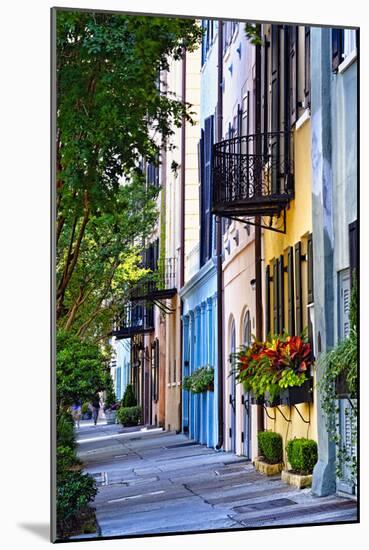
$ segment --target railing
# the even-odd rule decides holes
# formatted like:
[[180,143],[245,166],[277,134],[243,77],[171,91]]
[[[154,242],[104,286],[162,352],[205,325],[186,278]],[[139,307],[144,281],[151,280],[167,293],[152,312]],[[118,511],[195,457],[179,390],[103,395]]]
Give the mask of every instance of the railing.
[[293,155],[292,134],[288,132],[275,132],[273,133],[258,134],[237,137],[220,142],[213,146],[213,180],[212,209],[213,213],[226,216],[233,213],[250,216],[278,214],[286,205],[293,195]]
[[174,295],[176,291],[176,258],[167,258],[161,261],[158,261],[157,266],[155,271],[150,272],[147,276],[131,289],[130,297],[132,301],[145,299],[150,300],[164,298],[168,298]]
[[154,314],[152,306],[141,304],[128,303],[123,309],[119,318],[115,320],[112,335],[118,338],[125,338],[130,337],[136,334],[151,332],[154,328]]

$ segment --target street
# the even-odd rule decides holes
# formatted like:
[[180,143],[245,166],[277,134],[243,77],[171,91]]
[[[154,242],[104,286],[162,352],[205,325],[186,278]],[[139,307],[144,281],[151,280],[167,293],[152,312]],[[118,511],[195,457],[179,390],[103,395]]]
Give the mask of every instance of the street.
[[218,452],[188,439],[185,435],[154,429],[124,429],[119,425],[108,425],[100,422],[96,427],[90,422],[82,422],[77,434],[78,454],[85,464],[85,471],[95,476],[99,491],[93,504],[102,536],[121,536],[130,535],[244,528],[352,521],[356,519],[356,501],[334,495],[327,497],[314,497],[309,489],[298,490],[281,482],[280,476],[268,478],[256,472],[250,462],[229,452]]

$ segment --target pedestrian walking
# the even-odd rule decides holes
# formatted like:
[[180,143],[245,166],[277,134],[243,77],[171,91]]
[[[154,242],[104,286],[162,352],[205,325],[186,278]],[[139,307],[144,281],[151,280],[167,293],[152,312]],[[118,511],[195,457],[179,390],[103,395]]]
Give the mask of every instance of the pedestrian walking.
[[96,426],[98,418],[100,407],[100,398],[98,394],[99,393],[96,393],[92,401],[93,415],[94,425]]
[[80,422],[82,413],[82,405],[80,400],[77,400],[72,406],[72,414],[75,424],[75,425],[79,430],[80,426]]

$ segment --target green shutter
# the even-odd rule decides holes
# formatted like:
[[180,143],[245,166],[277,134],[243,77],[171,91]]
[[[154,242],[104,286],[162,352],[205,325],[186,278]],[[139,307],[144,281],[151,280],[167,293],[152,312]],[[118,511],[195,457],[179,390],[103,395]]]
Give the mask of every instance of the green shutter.
[[265,332],[266,336],[270,333],[271,329],[270,314],[270,270],[269,266],[267,266],[265,272]]
[[274,260],[273,265],[273,332],[278,334],[279,330],[279,325],[278,320],[279,322],[278,311],[278,260]]
[[314,301],[313,277],[313,246],[312,235],[311,233],[308,237],[307,245],[308,265],[308,304],[313,303]]
[[294,288],[294,280],[293,257],[293,248],[291,245],[288,250],[288,264],[287,268],[288,278],[288,331],[291,336],[295,333],[295,304],[294,295],[295,297]]
[[302,294],[301,271],[301,242],[295,243],[295,289],[296,311],[296,334],[301,336],[302,328]]

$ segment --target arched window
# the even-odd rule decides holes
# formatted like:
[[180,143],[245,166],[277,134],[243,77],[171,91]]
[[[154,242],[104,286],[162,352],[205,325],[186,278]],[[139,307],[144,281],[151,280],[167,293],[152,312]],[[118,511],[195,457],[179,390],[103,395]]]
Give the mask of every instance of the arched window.
[[247,310],[245,316],[244,315],[243,334],[243,344],[248,346],[251,342],[251,319],[249,310]]

